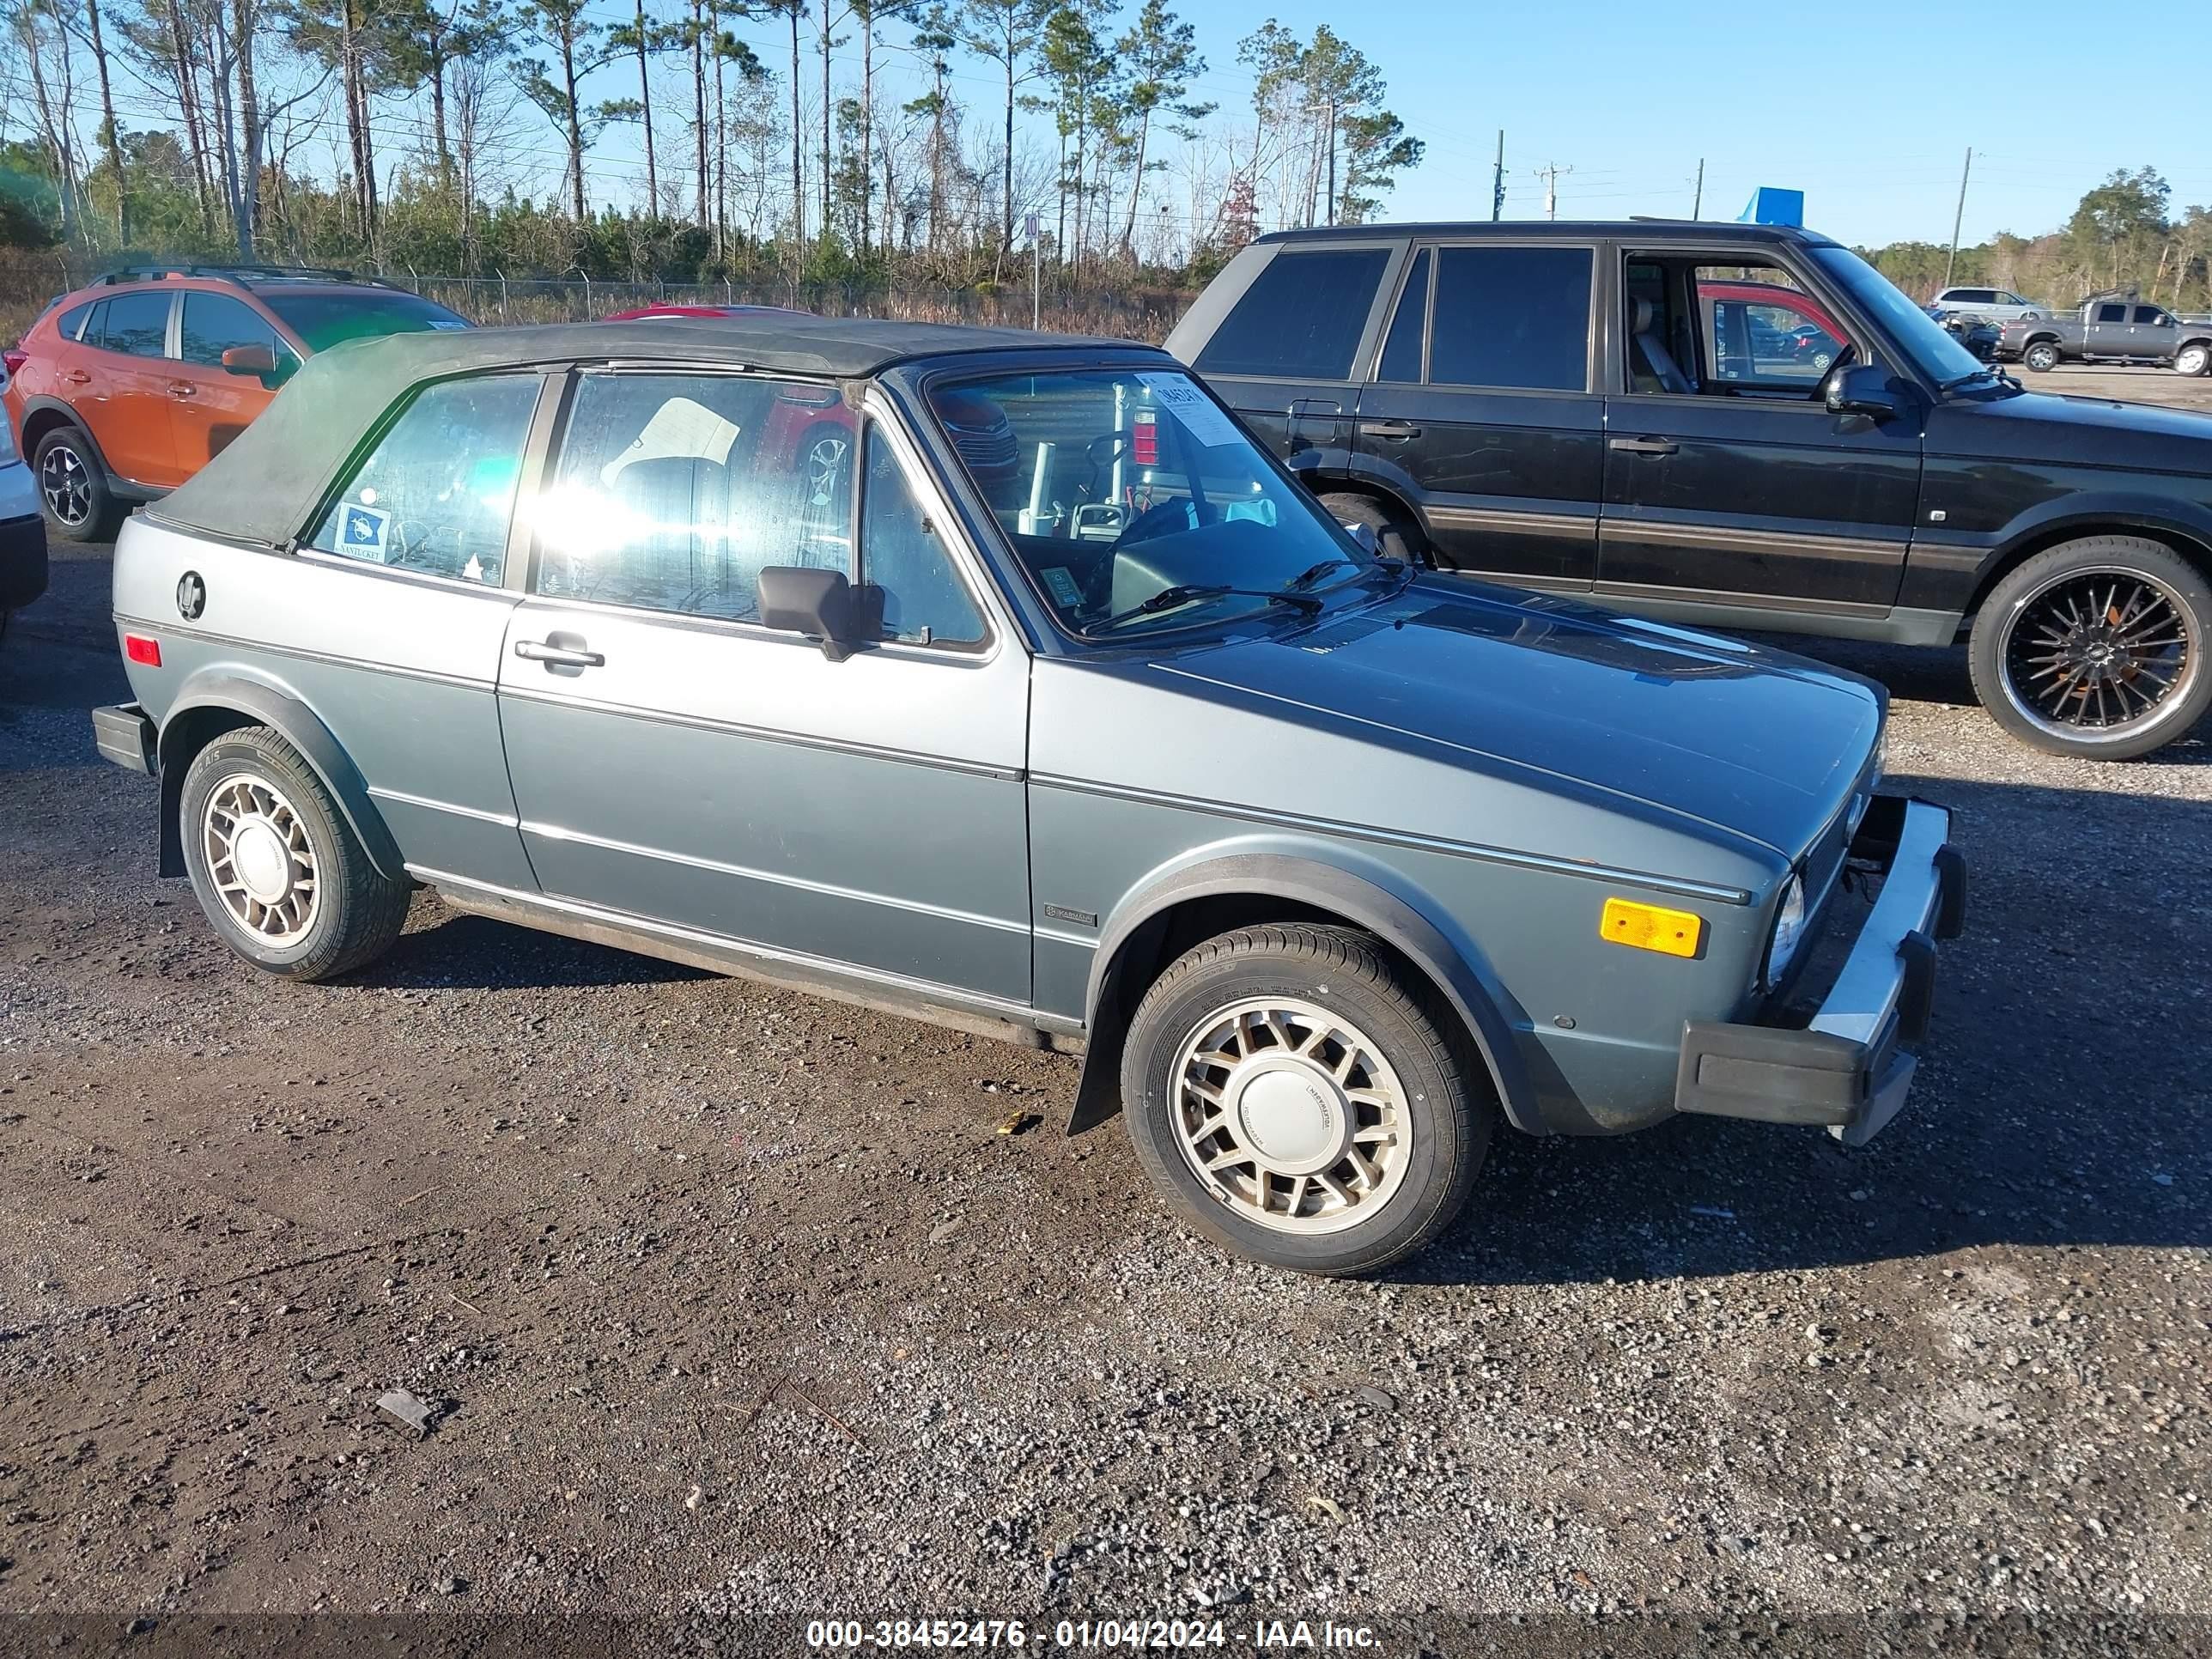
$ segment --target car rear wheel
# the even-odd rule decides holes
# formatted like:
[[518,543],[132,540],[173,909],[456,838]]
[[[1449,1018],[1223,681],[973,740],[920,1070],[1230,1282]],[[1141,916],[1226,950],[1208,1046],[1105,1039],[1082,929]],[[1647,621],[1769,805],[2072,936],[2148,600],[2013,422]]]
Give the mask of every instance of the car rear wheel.
[[2174,371],[2184,376],[2198,377],[2212,372],[2212,347],[2199,343],[2185,346],[2176,356],[2173,365]]
[[2112,761],[2140,757],[2188,733],[2212,705],[2212,678],[2203,660],[2212,634],[2212,590],[2201,572],[2164,544],[2140,538],[2104,535],[2063,544],[2031,558],[2005,576],[1986,598],[1975,622],[1968,653],[1976,693],[1996,722],[2022,741],[2046,753]]
[[1418,525],[1371,497],[1351,493],[1332,493],[1320,496],[1321,503],[1337,522],[1346,525],[1366,525],[1374,532],[1380,551],[1385,556],[1411,564],[1425,563],[1426,543]]
[[271,728],[254,726],[225,733],[203,749],[188,769],[180,794],[181,830],[188,872],[201,907],[227,944],[256,966],[281,976],[308,981],[345,973],[382,954],[399,934],[407,914],[411,886],[379,873],[321,781],[285,739]]
[[45,436],[37,447],[33,462],[43,512],[51,532],[64,539],[79,543],[111,539],[121,513],[110,488],[101,465],[82,433],[66,426]]
[[2033,372],[2045,373],[2054,369],[2061,360],[2057,346],[2048,342],[2039,342],[2027,347],[2022,360],[2024,366]]
[[1231,1251],[1273,1266],[1309,1273],[1342,1275],[1372,1273],[1431,1243],[1463,1210],[1488,1145],[1494,1108],[1486,1079],[1449,1018],[1437,1012],[1425,987],[1408,981],[1369,936],[1349,929],[1283,923],[1229,932],[1188,951],[1152,986],[1133,1019],[1123,1052],[1121,1078],[1129,1133],[1150,1178],[1186,1223]]

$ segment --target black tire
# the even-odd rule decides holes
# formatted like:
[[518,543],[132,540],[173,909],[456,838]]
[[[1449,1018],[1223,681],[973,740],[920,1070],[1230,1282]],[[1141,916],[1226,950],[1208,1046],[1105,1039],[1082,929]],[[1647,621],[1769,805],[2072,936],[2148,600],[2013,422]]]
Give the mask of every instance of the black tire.
[[[1439,1011],[1428,988],[1402,975],[1370,937],[1353,930],[1286,922],[1238,930],[1210,939],[1183,955],[1152,985],[1132,1020],[1122,1055],[1121,1080],[1128,1133],[1151,1180],[1187,1224],[1232,1252],[1279,1268],[1323,1276],[1371,1273],[1425,1247],[1463,1211],[1487,1149],[1496,1107],[1487,1076],[1450,1016]],[[1358,1200],[1376,1206],[1371,1219],[1349,1220],[1334,1231],[1295,1232],[1249,1217],[1210,1188],[1185,1152],[1176,1118],[1183,1095],[1176,1071],[1182,1050],[1243,1002],[1278,997],[1295,1000],[1350,1025],[1395,1076],[1407,1140],[1397,1174],[1383,1160],[1383,1190]],[[1333,1134],[1341,1109],[1346,1134],[1361,1121],[1359,1108],[1339,1098],[1314,1115]],[[1284,1205],[1331,1202],[1317,1178],[1281,1195]],[[1346,1075],[1376,1078],[1362,1063]],[[1340,1159],[1325,1174],[1349,1168]]]
[[[216,931],[238,954],[269,973],[305,982],[331,977],[359,968],[386,951],[400,933],[407,915],[412,884],[380,875],[320,779],[280,733],[264,726],[226,732],[203,749],[188,769],[179,796],[180,832],[192,889]],[[210,796],[241,779],[257,782],[288,808],[309,854],[315,890],[295,938],[276,942],[234,912],[213,874],[206,820]],[[295,879],[302,866],[295,860],[285,866]],[[238,878],[246,862],[241,858],[229,871]]]
[[1334,493],[1320,495],[1321,505],[1340,524],[1368,526],[1375,533],[1379,550],[1385,556],[1412,564],[1427,564],[1427,544],[1419,525],[1371,497],[1353,493]]
[[2059,365],[2061,359],[2057,345],[2050,342],[2039,341],[2029,344],[2024,350],[2021,362],[2029,371],[2039,374],[2049,372]]
[[123,507],[113,495],[104,467],[87,437],[75,427],[62,427],[46,435],[36,447],[32,466],[49,533],[64,540],[81,543],[111,540],[123,516]]
[[2200,377],[2212,373],[2212,346],[2201,342],[2191,342],[2183,346],[2177,353],[2172,366],[2175,372],[2185,377]]
[[[2045,550],[2006,574],[1985,598],[1974,622],[1968,657],[1976,695],[1996,722],[2019,740],[2044,752],[2078,758],[2121,760],[2141,757],[2189,733],[2212,706],[2212,668],[2204,659],[2212,641],[2212,588],[2201,570],[2162,544],[2136,537],[2111,535],[2087,537]],[[2117,627],[2120,638],[2164,639],[2169,630],[2149,621],[2136,623],[2138,591],[2146,593],[2180,625],[2170,632],[2180,642],[2178,653],[2143,651],[2142,666],[2124,655],[2118,671],[2086,684],[2097,696],[2095,711],[2083,694],[2075,721],[2038,703],[2036,691],[2055,696],[2055,684],[2037,685],[2032,663],[2023,662],[2044,632],[2071,629],[2053,613],[2072,596],[2086,596],[2089,629],[2078,649],[2096,650],[2102,629]],[[2134,700],[2149,696],[2148,672],[2166,674],[2168,686],[2130,718],[2106,722],[2095,717],[2115,703],[2128,704],[2121,682],[2131,688]],[[2094,591],[2109,575],[2114,585],[2100,600]]]

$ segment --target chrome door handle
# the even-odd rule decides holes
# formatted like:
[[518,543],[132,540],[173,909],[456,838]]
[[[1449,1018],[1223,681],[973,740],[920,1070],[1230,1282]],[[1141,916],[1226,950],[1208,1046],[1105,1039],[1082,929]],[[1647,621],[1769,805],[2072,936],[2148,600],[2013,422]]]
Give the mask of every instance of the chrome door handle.
[[603,653],[553,644],[545,641],[519,640],[514,645],[514,653],[519,658],[544,663],[552,666],[580,668],[603,666],[605,659]]
[[172,395],[181,399],[193,397],[195,391],[194,386],[189,383],[180,382],[171,382],[167,389]]
[[1420,435],[1422,429],[1418,424],[1402,421],[1384,420],[1362,422],[1363,429],[1369,435],[1389,441],[1406,441]]
[[1656,457],[1671,455],[1677,452],[1678,446],[1674,441],[1658,438],[1633,438],[1616,437],[1609,440],[1609,447],[1618,452]]
[[88,373],[82,370],[73,370],[66,372],[63,377],[70,384],[81,386],[89,384],[92,378]]

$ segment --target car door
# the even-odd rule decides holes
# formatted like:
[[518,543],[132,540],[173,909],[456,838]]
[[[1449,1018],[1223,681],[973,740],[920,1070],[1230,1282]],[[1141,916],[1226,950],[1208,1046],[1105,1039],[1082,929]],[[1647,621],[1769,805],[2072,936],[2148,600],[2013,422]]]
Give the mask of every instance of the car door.
[[2173,318],[2156,306],[2134,306],[2130,311],[2129,356],[2133,362],[2163,362],[2172,358],[2178,338],[2178,331]]
[[1340,473],[1349,466],[1359,389],[1353,366],[1400,244],[1370,237],[1346,243],[1281,245],[1258,270],[1197,353],[1193,366],[1261,441],[1297,469]]
[[130,483],[164,489],[183,481],[177,465],[170,408],[168,343],[175,290],[149,286],[120,292],[101,301],[87,324],[82,354],[70,374],[84,377],[69,396],[110,471]]
[[1559,243],[1519,244],[1486,240],[1423,245],[1413,254],[1377,357],[1374,380],[1361,390],[1358,422],[1358,470],[1416,504],[1441,565],[1529,586],[1588,591],[1594,579],[1603,465],[1603,403],[1592,381],[1595,246]]
[[2131,342],[2128,322],[2129,307],[2125,303],[2109,302],[2094,305],[2084,332],[2084,351],[2090,356],[2124,360],[2131,356]]
[[[178,467],[188,477],[214,458],[265,409],[277,388],[298,366],[298,355],[271,323],[238,297],[210,291],[187,289],[181,296],[178,354],[170,379],[171,410]],[[278,365],[270,374],[235,374],[222,368],[222,354],[230,348],[253,346],[267,349]]]
[[1827,412],[1820,392],[1826,372],[1808,362],[1783,368],[1753,361],[1747,349],[1753,310],[1813,323],[1867,362],[1872,346],[1852,333],[1841,308],[1785,264],[1746,269],[1742,256],[1629,251],[1622,258],[1623,344],[1617,390],[1607,397],[1605,505],[1596,590],[1602,598],[1724,622],[1740,612],[1780,608],[1819,611],[1835,617],[1883,616],[1895,601],[1913,528],[1921,464],[1921,422],[1916,415],[1881,422]]
[[[555,471],[536,505],[532,590],[514,617],[500,672],[501,713],[524,842],[543,894],[578,913],[733,945],[770,958],[1020,1005],[1031,995],[1024,768],[1028,660],[988,599],[919,454],[877,410],[866,418],[838,489],[824,489],[803,422],[777,418],[778,398],[809,409],[823,387],[731,374],[609,369],[579,375]],[[843,657],[757,622],[758,571],[792,564],[844,570],[880,607],[884,639]]]

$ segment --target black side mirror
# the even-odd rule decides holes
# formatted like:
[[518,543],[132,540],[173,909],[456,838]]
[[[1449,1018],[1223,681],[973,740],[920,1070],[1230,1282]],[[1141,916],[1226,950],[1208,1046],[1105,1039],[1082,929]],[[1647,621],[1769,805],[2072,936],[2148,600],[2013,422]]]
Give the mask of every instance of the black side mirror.
[[1825,404],[1830,414],[1865,416],[1877,422],[1890,420],[1906,412],[1905,397],[1893,384],[1887,372],[1874,365],[1850,363],[1830,375],[1825,391]]
[[764,567],[757,574],[758,609],[761,624],[771,629],[797,633],[819,642],[825,656],[833,661],[843,660],[860,639],[854,590],[842,571],[802,567]]

